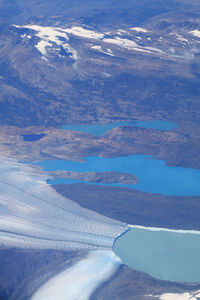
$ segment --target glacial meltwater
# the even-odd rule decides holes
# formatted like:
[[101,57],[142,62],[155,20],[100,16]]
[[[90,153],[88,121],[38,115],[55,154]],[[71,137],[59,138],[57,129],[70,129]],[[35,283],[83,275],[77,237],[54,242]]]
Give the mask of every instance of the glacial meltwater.
[[131,228],[130,230],[117,239],[114,245],[114,251],[116,255],[120,257],[123,263],[136,270],[142,271],[147,273],[155,278],[165,280],[183,282],[181,281],[190,282],[200,282],[200,234],[191,232],[184,231],[178,232],[179,231],[152,230],[141,228]]

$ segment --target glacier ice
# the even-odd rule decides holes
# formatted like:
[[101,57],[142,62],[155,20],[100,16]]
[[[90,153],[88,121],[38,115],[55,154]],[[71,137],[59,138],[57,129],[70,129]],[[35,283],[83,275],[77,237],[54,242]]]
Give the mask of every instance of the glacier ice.
[[125,224],[100,215],[96,213],[83,208],[74,202],[59,195],[46,182],[45,176],[35,167],[21,164],[16,161],[0,158],[0,212],[1,216],[0,221],[0,245],[28,248],[40,248],[61,249],[65,250],[76,248],[99,249],[111,249],[115,238],[126,229]]
[[100,251],[91,251],[87,257],[79,262],[73,266],[64,271],[59,273],[48,281],[37,290],[32,297],[31,300],[56,300],[59,294],[59,300],[85,300],[89,299],[90,294],[96,289],[101,282],[109,278],[115,271],[119,264],[114,255],[112,251],[104,250]]
[[4,157],[0,157],[0,248],[15,248],[27,250],[33,249],[44,250],[85,251],[82,253],[88,253],[86,257],[82,257],[72,266],[66,268],[41,284],[33,294],[32,300],[59,299],[87,299],[93,290],[104,280],[114,273],[119,264],[119,262],[112,251],[112,247],[115,239],[128,228],[124,223],[99,215],[99,214],[83,208],[74,202],[60,195],[46,183],[47,178],[38,166],[25,165],[13,159],[9,159]]

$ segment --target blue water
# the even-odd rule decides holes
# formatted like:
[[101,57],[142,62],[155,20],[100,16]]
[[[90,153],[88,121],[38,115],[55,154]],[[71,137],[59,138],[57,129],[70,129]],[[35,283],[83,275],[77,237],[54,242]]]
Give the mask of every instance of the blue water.
[[[64,170],[82,172],[98,172],[113,171],[134,174],[138,177],[139,183],[135,185],[113,184],[108,184],[114,186],[122,186],[152,193],[159,193],[167,195],[200,195],[200,170],[192,169],[188,168],[172,167],[166,165],[164,160],[153,159],[151,156],[143,155],[130,155],[132,156],[127,156],[115,158],[89,157],[85,157],[85,162],[76,162],[64,160],[50,160],[42,161],[36,164],[43,167],[47,171]],[[78,180],[56,179],[58,180],[49,181],[50,184],[62,183],[83,182]]]
[[83,132],[99,136],[102,135],[107,132],[107,131],[120,126],[132,126],[162,130],[171,130],[178,127],[176,124],[168,121],[158,120],[152,120],[154,121],[149,121],[123,122],[117,122],[110,124],[104,124],[106,125],[101,124],[83,125],[78,124],[72,125],[66,125],[62,127],[62,129],[67,130],[72,130],[76,131]]
[[25,134],[27,135],[22,135],[24,141],[32,142],[37,141],[44,137],[46,134]]
[[200,235],[198,234],[157,231],[152,231],[144,229],[140,229],[134,228],[129,231],[116,240],[114,247],[115,254],[121,258],[123,263],[134,269],[146,272],[156,278],[166,280],[175,281],[200,282]]
[[168,121],[160,120],[154,120],[150,121],[137,121],[135,124],[135,126],[140,127],[153,129],[162,130],[168,130],[166,131],[171,130],[179,127],[178,126],[178,125],[174,123]]

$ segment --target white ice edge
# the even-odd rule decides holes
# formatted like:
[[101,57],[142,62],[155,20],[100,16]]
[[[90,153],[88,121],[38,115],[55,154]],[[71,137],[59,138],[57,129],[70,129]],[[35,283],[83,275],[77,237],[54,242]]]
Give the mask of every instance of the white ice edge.
[[140,225],[134,225],[128,224],[129,229],[130,228],[143,229],[153,231],[162,231],[171,232],[183,234],[200,234],[200,231],[194,230],[183,230],[179,229],[181,230],[172,229],[164,228],[152,227],[148,227]]

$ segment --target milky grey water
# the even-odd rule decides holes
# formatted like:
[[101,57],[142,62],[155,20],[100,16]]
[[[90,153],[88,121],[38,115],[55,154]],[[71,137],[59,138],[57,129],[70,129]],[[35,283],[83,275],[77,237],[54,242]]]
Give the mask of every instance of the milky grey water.
[[169,232],[161,230],[162,231],[153,231],[141,228],[133,228],[116,240],[114,247],[114,253],[121,258],[123,263],[134,269],[145,272],[156,278],[166,280],[175,281],[198,282],[200,281],[200,234],[187,233]]

